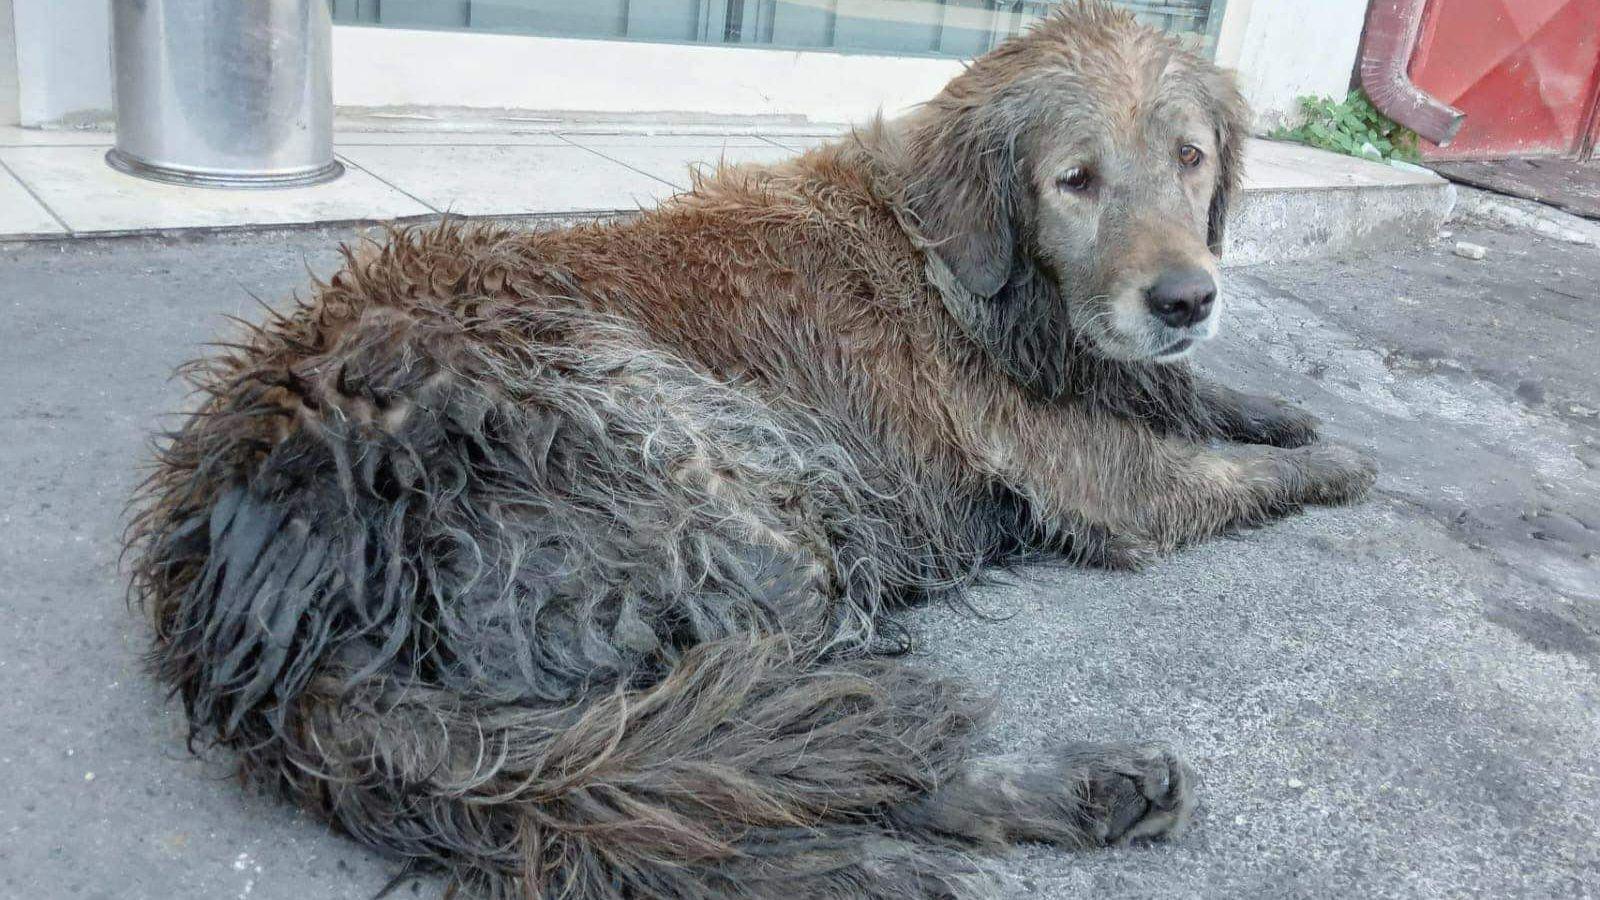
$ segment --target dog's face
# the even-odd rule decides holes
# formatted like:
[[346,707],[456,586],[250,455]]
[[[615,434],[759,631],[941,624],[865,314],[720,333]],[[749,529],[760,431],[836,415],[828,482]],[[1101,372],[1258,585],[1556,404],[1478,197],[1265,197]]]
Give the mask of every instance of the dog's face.
[[1069,354],[1084,351],[1119,361],[1164,363],[1179,360],[1217,333],[1222,304],[1216,256],[1221,250],[1228,201],[1238,182],[1245,107],[1230,76],[1121,12],[1093,4],[1070,7],[973,64],[907,125],[907,203],[935,263],[943,267],[946,304],[1014,376],[1050,394],[1059,391]]
[[1104,356],[1122,360],[1167,362],[1181,358],[1217,333],[1221,310],[1220,274],[1209,245],[1212,205],[1220,188],[1219,135],[1204,99],[1187,90],[1182,78],[1161,77],[1153,92],[1135,107],[1115,108],[1126,92],[1114,89],[1081,96],[1074,115],[1054,119],[1045,112],[1026,158],[1020,219],[1033,225],[1022,248],[1057,286],[1072,325],[1082,339]]

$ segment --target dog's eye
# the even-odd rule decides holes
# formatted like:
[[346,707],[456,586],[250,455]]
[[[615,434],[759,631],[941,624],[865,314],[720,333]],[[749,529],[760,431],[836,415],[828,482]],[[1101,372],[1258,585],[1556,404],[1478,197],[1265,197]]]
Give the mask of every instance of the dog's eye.
[[1058,177],[1056,182],[1058,189],[1075,192],[1084,192],[1092,186],[1094,179],[1093,174],[1087,169],[1080,166],[1069,170]]
[[1178,149],[1178,157],[1180,164],[1187,168],[1194,168],[1200,165],[1205,157],[1204,152],[1192,144],[1185,144]]

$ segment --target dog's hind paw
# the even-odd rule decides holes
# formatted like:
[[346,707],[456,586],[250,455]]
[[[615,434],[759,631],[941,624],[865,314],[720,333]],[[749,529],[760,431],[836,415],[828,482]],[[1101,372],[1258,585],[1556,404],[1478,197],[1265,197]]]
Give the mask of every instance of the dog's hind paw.
[[1187,763],[1163,747],[1152,745],[1116,744],[1088,744],[1067,746],[1061,751],[1066,769],[1082,797],[1082,823],[1088,843],[1099,845],[1126,845],[1133,842],[1176,839],[1186,830],[1196,805],[1197,776]]
[[978,846],[996,847],[1021,841],[1041,841],[1080,849],[1176,837],[1185,829],[1195,807],[1196,776],[1186,764],[1164,748],[1146,745],[1078,743],[1043,751],[985,757],[973,760],[965,771],[915,802],[891,810],[890,817],[907,835],[930,834],[960,839]]

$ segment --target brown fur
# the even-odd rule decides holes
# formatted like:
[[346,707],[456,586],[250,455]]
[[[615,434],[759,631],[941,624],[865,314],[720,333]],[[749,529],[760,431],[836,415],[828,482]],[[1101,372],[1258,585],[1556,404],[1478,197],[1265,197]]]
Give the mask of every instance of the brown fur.
[[[135,587],[155,616],[157,670],[184,699],[196,735],[238,749],[246,767],[373,846],[449,867],[460,885],[494,894],[598,896],[954,896],[985,890],[962,850],[1034,838],[1081,846],[1179,831],[1194,803],[1187,767],[1160,750],[1092,745],[969,764],[965,744],[981,715],[957,687],[896,663],[863,658],[885,638],[887,603],[960,587],[984,563],[1021,552],[1056,551],[1090,563],[1133,568],[1174,547],[1314,503],[1347,502],[1371,484],[1371,466],[1344,450],[1319,444],[1305,414],[1196,381],[1181,361],[1139,358],[1144,296],[1160,271],[1179,264],[1210,273],[1239,173],[1243,107],[1229,79],[1119,12],[1075,5],[978,62],[923,110],[772,167],[726,167],[660,208],[629,220],[535,233],[452,225],[399,232],[361,251],[308,301],[268,323],[234,353],[196,364],[206,403],[167,445],[134,525]],[[1081,160],[1138,176],[1090,198],[1054,195],[1058,169]],[[1164,169],[1172,127],[1202,131],[1207,160],[1194,170]]]

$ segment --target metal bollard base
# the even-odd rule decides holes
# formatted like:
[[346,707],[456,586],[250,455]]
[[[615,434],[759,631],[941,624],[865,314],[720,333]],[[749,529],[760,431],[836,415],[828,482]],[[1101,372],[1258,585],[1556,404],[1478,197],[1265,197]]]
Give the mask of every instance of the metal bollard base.
[[144,162],[113,148],[106,155],[106,161],[112,168],[130,175],[152,181],[194,187],[222,189],[267,189],[301,187],[325,183],[339,178],[345,171],[344,165],[337,160],[314,170],[281,174],[239,174],[188,170],[165,167]]

